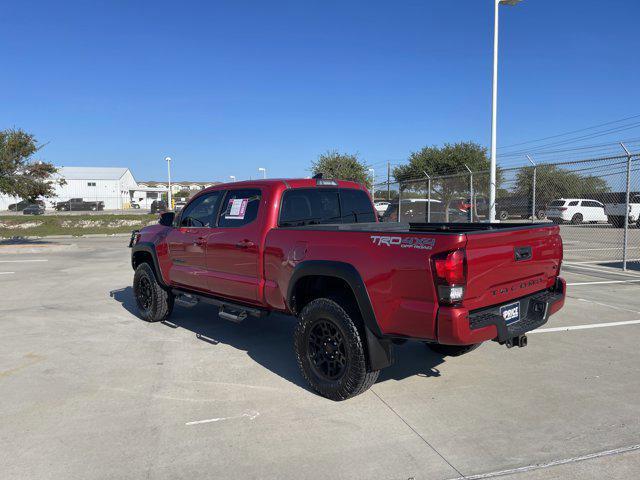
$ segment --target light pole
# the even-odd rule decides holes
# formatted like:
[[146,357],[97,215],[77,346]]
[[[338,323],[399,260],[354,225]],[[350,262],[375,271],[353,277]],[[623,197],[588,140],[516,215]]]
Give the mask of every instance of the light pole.
[[168,156],[164,158],[167,163],[168,173],[168,203],[167,207],[168,209],[172,209],[172,200],[171,181],[171,157]]
[[371,172],[372,179],[371,182],[371,196],[374,201],[375,199],[375,169],[373,168],[369,168],[368,171]]
[[494,0],[494,50],[493,73],[492,113],[491,159],[490,168],[489,217],[489,222],[495,222],[496,216],[496,208],[495,204],[496,196],[496,176],[497,164],[496,160],[497,152],[497,105],[498,71],[498,55],[499,21],[499,5],[502,4],[513,6],[517,5],[522,0]]
[[263,173],[263,179],[266,179],[266,168],[262,167],[260,167],[259,166],[258,171]]
[[236,176],[232,175],[229,176],[229,177],[232,182],[236,182]]

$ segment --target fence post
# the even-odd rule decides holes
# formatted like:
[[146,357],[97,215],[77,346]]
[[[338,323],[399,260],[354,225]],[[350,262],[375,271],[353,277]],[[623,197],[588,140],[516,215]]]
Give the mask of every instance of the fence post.
[[431,179],[429,176],[428,181],[428,223],[432,222],[431,221],[431,215],[430,217],[431,211]]
[[469,223],[473,223],[474,208],[475,204],[474,197],[473,176],[473,173],[469,167],[465,164],[465,167],[468,171],[470,175],[470,196]]
[[533,161],[530,155],[527,155],[527,158],[533,167],[532,190],[532,222],[535,222],[536,218],[536,183],[537,169],[537,165]]
[[627,259],[629,216],[630,191],[631,158],[631,154],[624,144],[620,142],[620,144],[625,151],[627,155],[626,182],[625,207],[624,225],[623,244],[623,258],[622,267],[623,271],[627,271]]
[[387,201],[390,201],[390,161],[388,161],[387,164]]
[[402,185],[399,181],[398,186],[398,220],[399,224],[401,222],[401,218],[402,192]]
[[427,177],[428,181],[427,185],[428,185],[427,207],[427,223],[430,223],[431,219],[430,220],[431,208],[431,178],[424,170],[423,172],[426,177]]

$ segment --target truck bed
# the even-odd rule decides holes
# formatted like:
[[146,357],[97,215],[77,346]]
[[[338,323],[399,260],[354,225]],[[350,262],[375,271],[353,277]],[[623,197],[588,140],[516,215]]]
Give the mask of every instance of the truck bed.
[[512,230],[519,230],[554,226],[550,223],[496,223],[492,224],[488,223],[408,223],[386,222],[371,222],[367,223],[333,224],[318,224],[290,227],[280,227],[281,229],[304,230],[339,231],[370,232],[401,233],[427,233],[444,234],[448,233],[463,234],[471,234],[485,232],[500,232]]

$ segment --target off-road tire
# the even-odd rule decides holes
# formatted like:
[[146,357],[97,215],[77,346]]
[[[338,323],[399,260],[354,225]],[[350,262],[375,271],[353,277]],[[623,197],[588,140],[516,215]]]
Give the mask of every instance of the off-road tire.
[[148,263],[141,263],[135,270],[133,285],[133,290],[136,303],[140,317],[149,322],[153,322],[164,321],[171,315],[174,304],[174,296],[157,282],[153,269]]
[[[299,320],[294,335],[294,349],[299,367],[304,377],[313,389],[322,396],[337,401],[345,400],[363,393],[375,383],[380,371],[368,371],[364,341],[364,335],[345,308],[332,299],[324,298],[318,298],[308,303],[299,314]],[[332,324],[342,336],[343,354],[346,361],[340,376],[334,379],[328,378],[320,373],[312,358],[313,353],[310,344],[310,337],[315,328],[322,322]]]
[[433,343],[425,343],[426,346],[431,350],[441,355],[457,357],[472,351],[478,348],[482,344],[462,345],[448,345]]

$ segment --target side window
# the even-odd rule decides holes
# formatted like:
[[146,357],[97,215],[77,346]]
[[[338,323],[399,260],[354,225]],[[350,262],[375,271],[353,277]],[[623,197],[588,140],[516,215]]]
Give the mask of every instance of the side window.
[[180,227],[211,227],[215,226],[215,216],[218,210],[219,203],[222,193],[218,191],[203,195],[192,201],[185,209],[183,213],[180,217]]
[[375,222],[375,214],[370,200],[368,196],[364,191],[355,189],[341,189],[340,192],[341,219],[343,223],[354,223]]
[[338,190],[334,188],[311,188],[309,189],[293,189],[284,191],[280,214],[279,226],[284,227],[288,227],[315,224],[323,224],[340,223],[340,206]]
[[228,191],[223,204],[218,222],[218,227],[240,227],[248,224],[254,221],[257,217],[262,196],[260,190],[256,189],[239,189]]
[[579,202],[577,201],[572,201],[568,203],[568,206],[577,206]]

